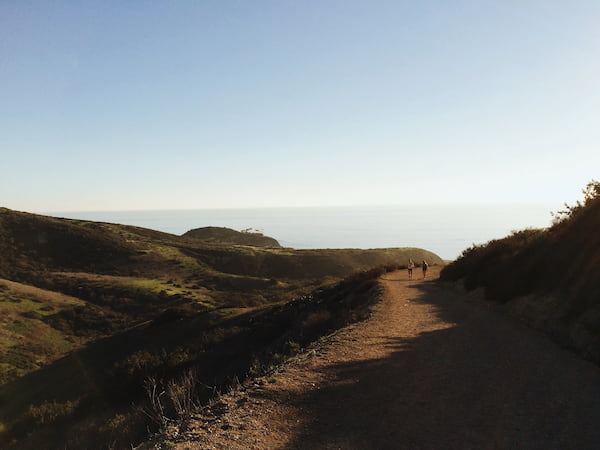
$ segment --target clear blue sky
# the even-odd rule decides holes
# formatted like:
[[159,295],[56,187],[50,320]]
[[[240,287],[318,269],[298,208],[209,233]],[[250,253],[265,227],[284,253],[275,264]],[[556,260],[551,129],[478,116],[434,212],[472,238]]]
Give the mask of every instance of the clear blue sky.
[[435,203],[503,202],[524,201],[561,203],[579,198],[581,188],[592,178],[600,178],[600,1],[329,1],[4,1],[0,3],[0,206],[27,211],[101,210]]

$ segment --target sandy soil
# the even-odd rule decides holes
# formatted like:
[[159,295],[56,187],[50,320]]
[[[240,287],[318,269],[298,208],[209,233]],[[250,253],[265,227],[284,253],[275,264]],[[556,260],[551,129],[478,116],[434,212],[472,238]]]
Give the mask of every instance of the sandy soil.
[[[545,337],[509,319],[493,304],[483,301],[477,294],[467,295],[457,288],[434,281],[407,281],[405,271],[384,275],[385,295],[370,319],[338,332],[303,357],[285,366],[277,373],[222,397],[211,409],[195,417],[188,429],[180,431],[175,448],[184,449],[595,449],[600,448],[600,369],[560,348]],[[431,268],[431,278],[437,277],[437,268]]]

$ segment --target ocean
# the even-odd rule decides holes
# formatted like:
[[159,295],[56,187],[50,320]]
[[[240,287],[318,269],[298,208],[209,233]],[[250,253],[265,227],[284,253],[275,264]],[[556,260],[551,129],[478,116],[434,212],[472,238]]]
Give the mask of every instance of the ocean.
[[444,259],[455,259],[469,246],[486,242],[491,239],[504,237],[512,231],[530,227],[537,228],[549,226],[551,221],[550,211],[557,210],[556,205],[540,204],[500,204],[496,205],[328,207],[286,208],[169,210],[139,211],[57,212],[45,213],[51,216],[134,225],[175,234],[182,234],[190,229],[207,226],[229,227],[238,230],[252,228],[276,239],[284,246],[299,249],[330,248],[355,248],[418,247],[432,251]]

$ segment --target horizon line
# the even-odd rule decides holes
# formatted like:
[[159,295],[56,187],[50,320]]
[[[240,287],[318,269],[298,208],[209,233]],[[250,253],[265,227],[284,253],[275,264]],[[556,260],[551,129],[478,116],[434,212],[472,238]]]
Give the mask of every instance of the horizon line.
[[[555,203],[551,201],[544,201],[523,200],[519,201],[465,202],[443,203],[399,203],[377,204],[345,204],[323,205],[278,206],[238,206],[216,207],[169,208],[110,209],[54,209],[50,210],[36,209],[30,211],[7,208],[22,212],[28,212],[36,214],[69,213],[99,213],[108,212],[112,213],[119,212],[160,212],[171,211],[175,212],[190,211],[203,211],[208,210],[212,211],[227,210],[257,210],[312,209],[325,209],[332,208],[336,209],[347,208],[378,208],[401,207],[444,207],[467,206],[494,206],[501,205],[506,206],[511,205],[515,206],[520,205],[524,206],[531,205],[546,205],[550,206]],[[564,206],[564,202],[560,201],[560,207]]]

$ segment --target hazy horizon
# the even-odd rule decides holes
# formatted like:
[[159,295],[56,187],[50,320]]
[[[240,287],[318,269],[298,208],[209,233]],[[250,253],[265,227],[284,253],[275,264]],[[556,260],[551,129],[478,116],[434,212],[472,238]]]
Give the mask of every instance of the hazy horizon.
[[198,208],[194,207],[188,208],[157,208],[137,209],[133,208],[125,209],[105,209],[101,210],[91,209],[67,210],[46,210],[42,209],[26,211],[22,211],[36,214],[49,215],[60,213],[77,213],[132,212],[149,212],[158,211],[163,212],[192,211],[205,210],[209,211],[218,210],[279,210],[292,209],[296,210],[303,209],[332,209],[357,208],[377,208],[404,207],[408,206],[412,207],[433,208],[437,207],[470,206],[476,207],[481,206],[491,207],[498,206],[521,206],[534,205],[538,206],[542,205],[550,208],[548,212],[555,212],[557,208],[561,209],[565,202],[533,201],[508,201],[486,202],[483,201],[479,202],[463,202],[441,203],[403,204],[399,203],[379,204],[343,204],[321,205],[306,205],[292,206],[280,205],[276,206],[254,207],[250,206],[232,207],[225,206],[221,207]]
[[284,246],[299,249],[338,248],[378,248],[419,247],[432,251],[445,259],[454,259],[469,246],[504,237],[512,231],[527,228],[541,228],[549,226],[551,221],[550,204],[538,204],[488,205],[442,205],[431,207],[423,205],[314,207],[296,208],[234,208],[179,210],[56,212],[50,216],[133,225],[178,235],[195,228],[210,226],[224,227],[240,230],[252,228],[276,239]]

